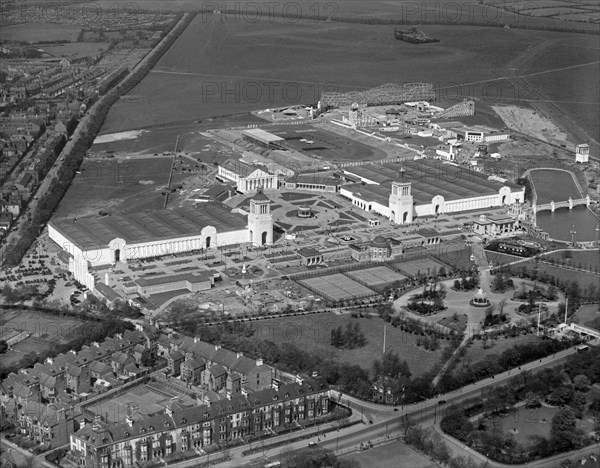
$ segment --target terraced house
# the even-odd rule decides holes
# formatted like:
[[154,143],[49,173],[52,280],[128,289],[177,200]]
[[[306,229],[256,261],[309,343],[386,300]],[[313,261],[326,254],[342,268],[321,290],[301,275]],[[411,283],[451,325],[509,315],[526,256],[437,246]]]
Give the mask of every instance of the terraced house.
[[165,410],[148,417],[142,417],[136,414],[128,415],[124,423],[112,424],[104,423],[99,417],[70,437],[70,457],[81,466],[108,468],[137,466],[136,463],[168,456],[178,451],[185,452],[261,433],[276,433],[277,428],[298,423],[304,420],[312,421],[328,416],[330,409],[327,384],[323,378],[297,378],[296,382],[279,385],[275,380],[272,388],[253,393],[244,393],[211,404],[184,408],[179,405],[168,403]]

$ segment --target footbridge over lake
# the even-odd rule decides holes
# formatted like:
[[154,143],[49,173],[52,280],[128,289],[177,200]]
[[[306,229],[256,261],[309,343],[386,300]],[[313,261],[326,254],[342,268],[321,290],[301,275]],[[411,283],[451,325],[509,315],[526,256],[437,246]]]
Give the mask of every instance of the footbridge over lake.
[[542,204],[533,204],[533,209],[534,213],[542,211],[546,211],[550,210],[552,212],[559,208],[563,208],[568,207],[569,209],[573,209],[573,207],[581,205],[590,206],[591,200],[588,194],[585,198],[573,199],[570,196],[568,200],[559,202],[552,201],[548,203]]
[[[577,324],[573,323],[570,324],[566,326],[569,327],[568,328],[573,331],[580,334],[581,335],[586,335],[591,336],[597,339],[600,339],[600,331],[597,330],[592,328]],[[562,324],[565,325],[567,324]]]

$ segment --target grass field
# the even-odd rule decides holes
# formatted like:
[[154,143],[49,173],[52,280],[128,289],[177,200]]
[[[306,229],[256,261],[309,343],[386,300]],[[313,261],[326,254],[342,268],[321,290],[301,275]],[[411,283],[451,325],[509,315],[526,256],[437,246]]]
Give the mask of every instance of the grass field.
[[[542,263],[537,264],[533,261],[526,261],[510,267],[514,273],[518,273],[523,266],[530,272],[537,267],[540,273],[544,272],[551,276],[553,276],[561,281],[567,281],[569,282],[576,281],[583,291],[590,284],[598,285],[598,276],[592,274],[574,270],[567,269]],[[502,254],[502,253],[486,251],[485,253],[488,260],[493,261],[495,265],[500,265],[508,263],[512,261],[518,260],[518,257]]]
[[420,273],[421,274],[426,275],[433,272],[435,269],[439,270],[443,265],[433,260],[429,259],[424,259],[420,260],[412,260],[404,262],[398,262],[394,264],[394,266],[405,272],[410,276],[415,276]]
[[[346,92],[353,89],[361,90],[390,82],[430,81],[440,90],[439,100],[449,104],[462,100],[471,91],[456,87],[455,83],[474,82],[498,78],[492,72],[507,65],[513,58],[541,40],[555,36],[549,32],[477,27],[468,27],[469,41],[464,41],[466,27],[438,26],[427,27],[427,32],[440,39],[440,43],[419,47],[394,39],[393,28],[387,26],[318,22],[254,21],[222,22],[211,15],[203,18],[199,15],[140,84],[135,93],[140,101],[130,104],[124,98],[111,108],[102,130],[147,126],[157,123],[244,112],[256,109],[317,102],[323,90]],[[514,89],[502,79],[496,82],[504,100],[515,97]],[[484,98],[477,104],[484,108],[490,100],[484,89],[472,89],[475,98]],[[269,47],[269,54],[264,54],[260,47]],[[565,37],[562,41],[568,45],[571,38]]]
[[402,280],[406,277],[385,266],[376,267],[370,268],[347,272],[345,274],[352,278],[358,279],[370,286],[378,286],[388,284],[398,280]]
[[376,293],[372,290],[344,275],[340,274],[334,274],[332,275],[321,276],[298,281],[299,283],[314,289],[321,295],[334,301],[351,299],[375,295]]
[[46,45],[42,46],[42,50],[51,55],[57,57],[61,57],[78,58],[88,56],[93,56],[99,53],[101,50],[106,51],[109,46],[109,42],[78,42],[76,43],[69,43],[53,45]]
[[600,317],[600,304],[588,304],[580,307],[576,313],[572,318],[574,322],[584,325],[588,324],[596,320]]
[[580,265],[596,270],[600,269],[600,256],[596,251],[596,253],[588,251],[572,251],[574,252],[569,252],[570,258],[565,256],[564,252],[553,253],[542,257],[543,259],[548,260],[552,259],[556,261],[561,261],[576,268]]
[[67,41],[75,41],[79,34],[81,28],[77,26],[67,24],[43,23],[23,23],[3,26],[0,29],[0,40],[5,41],[23,41],[27,42],[64,40]]
[[551,408],[543,406],[538,408],[532,408],[520,407],[514,412],[508,414],[500,419],[501,424],[504,432],[514,434],[515,439],[526,446],[533,442],[531,437],[541,437],[548,438],[550,434],[551,424],[552,417],[558,412],[558,408]]
[[[512,413],[500,418],[501,425],[504,432],[514,434],[515,439],[526,446],[533,443],[532,437],[540,437],[549,438],[552,424],[551,423],[553,416],[558,412],[559,408],[542,407],[530,409],[522,406]],[[590,422],[577,419],[577,427],[582,429],[587,433],[593,429]]]
[[396,441],[366,451],[344,455],[340,458],[347,460],[358,462],[361,468],[396,468],[400,467],[421,468],[432,468],[440,466],[429,459],[400,441]]
[[[436,364],[441,357],[442,350],[432,351],[427,351],[416,345],[417,337],[390,326],[378,318],[352,318],[346,315],[338,315],[331,313],[314,315],[287,317],[280,319],[271,319],[252,322],[252,327],[256,330],[255,337],[262,339],[269,340],[281,345],[290,343],[302,349],[312,351],[319,354],[328,359],[333,358],[339,361],[358,365],[366,369],[370,369],[374,359],[381,358],[382,352],[384,325],[386,325],[386,344],[392,351],[397,352],[402,359],[406,360],[414,377],[424,374]],[[339,326],[345,327],[347,323],[358,323],[368,341],[367,345],[361,348],[349,350],[338,350],[330,345],[331,330]]]
[[115,210],[127,212],[162,208],[164,201],[161,191],[166,187],[172,162],[171,158],[155,157],[156,158],[133,159],[120,160],[116,159],[98,160],[85,160],[80,170],[81,174],[77,175],[55,213],[56,217],[70,217],[97,214],[99,210]]
[[39,353],[50,349],[57,344],[67,342],[80,333],[83,322],[77,319],[58,316],[38,312],[22,310],[3,310],[0,316],[0,340],[7,340],[23,331],[30,335],[27,339],[16,344],[6,353],[2,355],[1,364],[7,366],[19,361],[27,353],[32,352]]

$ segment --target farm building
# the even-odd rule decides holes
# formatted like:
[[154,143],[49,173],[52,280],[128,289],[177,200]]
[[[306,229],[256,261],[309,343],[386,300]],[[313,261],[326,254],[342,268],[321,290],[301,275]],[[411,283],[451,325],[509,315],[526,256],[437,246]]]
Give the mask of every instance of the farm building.
[[437,161],[421,160],[407,162],[400,164],[386,164],[352,167],[344,170],[345,176],[361,182],[341,186],[340,194],[352,201],[354,205],[366,211],[374,211],[388,218],[398,224],[412,223],[413,219],[422,216],[444,214],[522,203],[524,199],[524,188],[515,184],[489,178],[475,171],[452,164],[441,163]]
[[170,254],[200,250],[227,245],[249,243],[264,245],[273,242],[273,221],[270,209],[270,200],[260,191],[250,200],[250,213],[238,209],[234,211],[228,206],[218,202],[203,203],[197,207],[188,207],[175,209],[79,218],[51,220],[48,226],[50,238],[68,255],[68,267],[76,279],[93,291],[96,278],[89,268],[104,265],[114,265],[131,260],[158,257]]

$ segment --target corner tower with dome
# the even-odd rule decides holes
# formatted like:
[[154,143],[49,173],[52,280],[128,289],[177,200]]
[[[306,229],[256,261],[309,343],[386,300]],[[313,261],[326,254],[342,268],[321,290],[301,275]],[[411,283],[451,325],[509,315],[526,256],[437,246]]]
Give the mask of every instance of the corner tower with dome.
[[273,243],[273,216],[271,212],[271,201],[263,192],[262,188],[259,188],[257,192],[250,201],[250,211],[248,215],[248,219],[249,241],[254,245],[262,246]]

